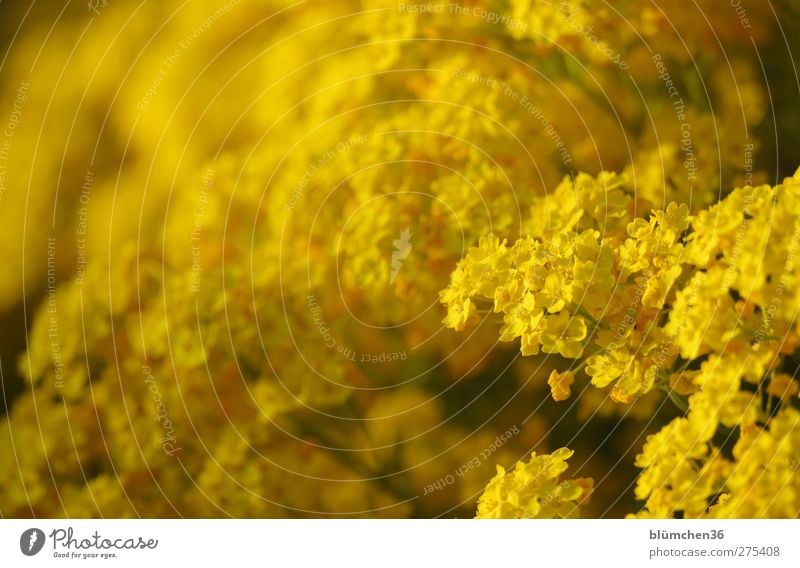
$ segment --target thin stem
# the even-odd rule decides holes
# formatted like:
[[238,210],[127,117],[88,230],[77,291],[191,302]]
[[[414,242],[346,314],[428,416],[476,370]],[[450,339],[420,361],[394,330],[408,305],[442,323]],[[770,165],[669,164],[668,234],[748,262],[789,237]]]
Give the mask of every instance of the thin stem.
[[688,412],[688,401],[680,396],[676,391],[667,385],[663,383],[659,388],[667,394],[669,399],[675,404],[675,406],[685,414]]

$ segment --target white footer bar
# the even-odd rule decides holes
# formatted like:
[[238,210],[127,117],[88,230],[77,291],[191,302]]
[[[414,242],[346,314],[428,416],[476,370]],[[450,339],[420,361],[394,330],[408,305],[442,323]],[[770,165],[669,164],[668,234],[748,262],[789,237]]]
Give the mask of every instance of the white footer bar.
[[75,566],[103,566],[111,568],[159,566],[196,561],[201,566],[274,566],[370,568],[421,568],[430,566],[487,567],[513,561],[515,566],[681,566],[724,567],[737,566],[764,567],[800,566],[800,520],[676,521],[586,520],[554,521],[394,520],[324,520],[0,520],[0,567]]

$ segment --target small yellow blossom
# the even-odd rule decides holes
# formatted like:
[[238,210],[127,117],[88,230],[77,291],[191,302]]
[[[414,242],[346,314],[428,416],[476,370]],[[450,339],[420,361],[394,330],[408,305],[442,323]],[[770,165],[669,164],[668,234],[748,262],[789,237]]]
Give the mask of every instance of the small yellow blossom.
[[797,396],[799,388],[798,382],[793,379],[790,375],[783,373],[777,373],[772,377],[767,386],[766,391],[769,395],[777,398],[787,403],[792,398]]
[[562,480],[561,476],[568,467],[567,461],[574,453],[564,447],[550,454],[538,456],[533,452],[528,463],[518,462],[512,471],[508,472],[501,466],[497,465],[497,474],[489,483],[479,499],[476,518],[492,519],[519,518],[564,518],[577,516],[580,505],[588,499],[592,489],[592,479],[584,478]]
[[555,370],[553,370],[550,375],[548,381],[554,401],[562,401],[568,399],[571,393],[571,386],[575,379],[573,371],[566,371],[562,373]]

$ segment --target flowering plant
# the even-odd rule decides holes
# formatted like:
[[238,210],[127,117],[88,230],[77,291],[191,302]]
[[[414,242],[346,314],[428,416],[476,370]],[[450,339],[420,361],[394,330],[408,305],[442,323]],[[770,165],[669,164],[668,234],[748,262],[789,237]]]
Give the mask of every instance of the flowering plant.
[[751,2],[745,11],[712,0],[651,2],[587,0],[474,0],[418,3],[384,0],[139,3],[120,0],[69,8],[59,15],[43,7],[6,8],[7,55],[0,66],[0,120],[7,122],[0,144],[0,251],[10,277],[0,279],[0,306],[7,329],[0,358],[5,410],[0,426],[0,515],[91,517],[271,516],[688,517],[795,517],[800,512],[798,358],[800,172],[783,150],[800,144],[790,57],[800,19],[792,2]]

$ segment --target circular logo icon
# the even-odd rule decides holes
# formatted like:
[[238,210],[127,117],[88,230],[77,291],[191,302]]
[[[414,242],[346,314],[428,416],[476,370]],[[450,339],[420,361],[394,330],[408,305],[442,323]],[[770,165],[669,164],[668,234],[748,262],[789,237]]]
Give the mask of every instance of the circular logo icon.
[[45,535],[43,531],[37,528],[32,528],[24,531],[20,538],[20,548],[23,554],[27,556],[33,556],[40,552],[45,543]]

